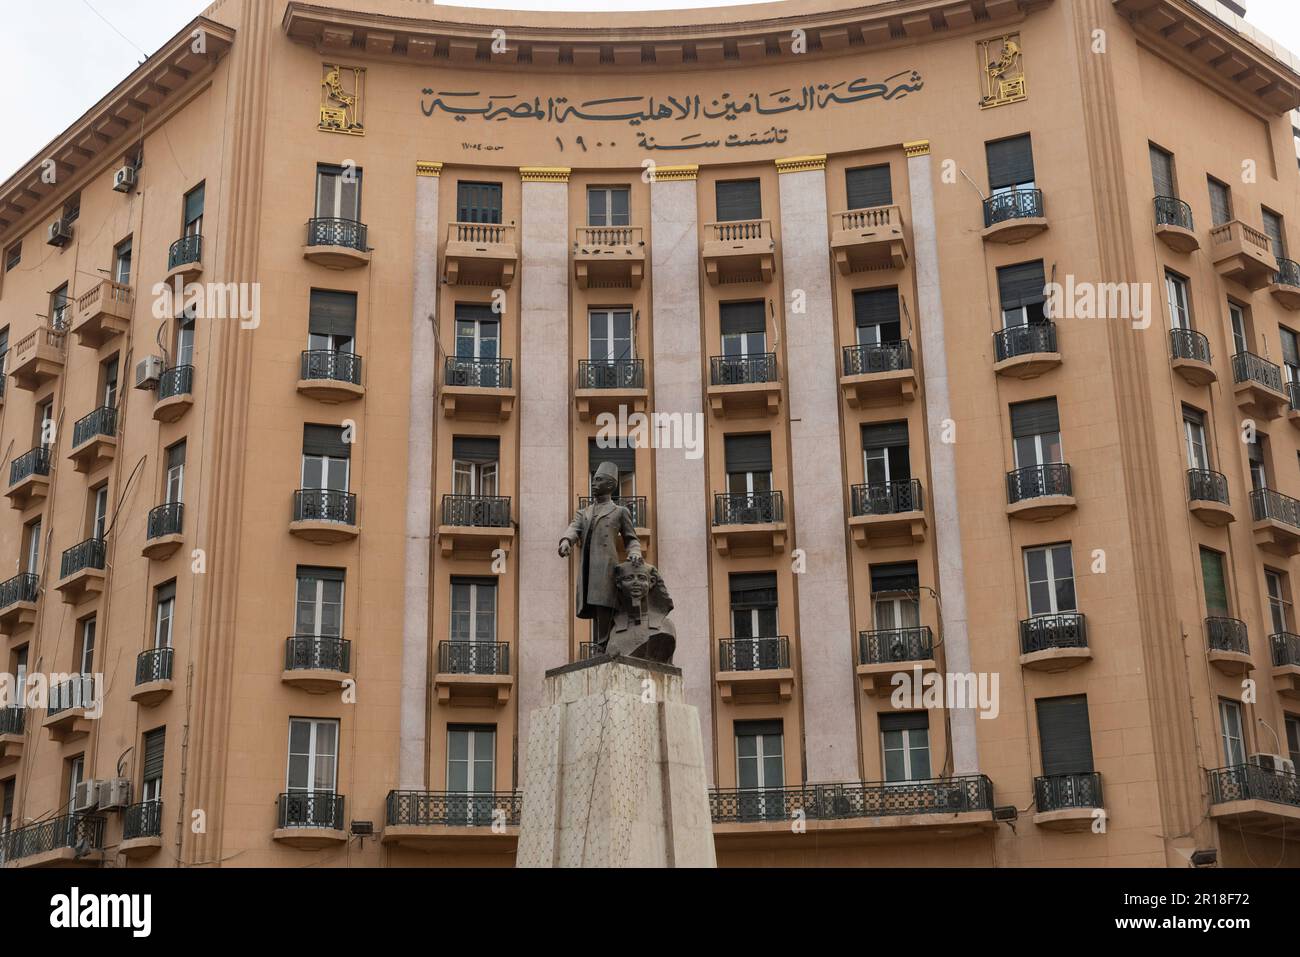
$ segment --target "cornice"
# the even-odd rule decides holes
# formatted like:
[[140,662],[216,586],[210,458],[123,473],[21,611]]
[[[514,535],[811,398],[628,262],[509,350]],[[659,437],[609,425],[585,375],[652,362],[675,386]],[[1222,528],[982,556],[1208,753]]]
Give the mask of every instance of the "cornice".
[[522,182],[554,182],[567,183],[571,172],[569,167],[520,167],[519,171]]
[[824,170],[827,158],[824,154],[785,158],[776,160],[775,164],[778,174],[782,174],[807,171]]

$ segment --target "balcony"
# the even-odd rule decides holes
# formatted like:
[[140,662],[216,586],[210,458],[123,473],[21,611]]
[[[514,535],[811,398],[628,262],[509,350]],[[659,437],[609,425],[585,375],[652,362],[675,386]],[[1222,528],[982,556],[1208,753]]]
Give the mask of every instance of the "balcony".
[[774,274],[775,244],[771,223],[767,220],[746,220],[706,224],[702,254],[708,281],[712,285],[749,282],[770,282]]
[[1229,502],[1227,482],[1225,476],[1215,471],[1202,469],[1191,469],[1187,472],[1189,504],[1189,511],[1204,524],[1214,527],[1222,527],[1235,521]]
[[90,290],[77,298],[71,332],[82,346],[97,349],[116,336],[126,334],[130,329],[133,307],[133,295],[130,286],[103,279]]
[[359,534],[356,495],[340,489],[313,488],[294,491],[291,522],[289,528],[291,534],[315,544],[330,545],[356,539]]
[[60,816],[12,830],[0,836],[0,847],[5,865],[23,868],[40,867],[96,866],[103,860],[105,818],[90,815],[74,814]]
[[645,411],[648,393],[645,386],[644,361],[640,359],[619,359],[615,360],[580,360],[576,380],[575,399],[580,420],[587,421],[594,415],[607,412],[617,415],[620,408],[627,408],[627,414]]
[[1271,241],[1264,233],[1237,220],[1212,228],[1210,235],[1210,256],[1219,274],[1242,285],[1253,292],[1270,284],[1278,272],[1279,264],[1272,251]]
[[182,365],[166,369],[160,376],[158,387],[158,396],[153,413],[153,418],[161,423],[175,423],[193,406],[193,390],[194,368],[190,365]]
[[1024,242],[1046,230],[1049,225],[1045,213],[1042,191],[1038,189],[1023,189],[994,194],[983,201],[983,214],[984,228],[982,234],[984,241],[1003,244],[1016,244]]
[[1017,469],[1006,474],[1008,504],[1006,510],[1009,517],[1023,520],[1042,521],[1050,520],[1075,509],[1076,503],[1073,493],[1070,465],[1062,463],[1049,463]]
[[278,798],[278,825],[271,837],[277,842],[302,849],[317,849],[344,844],[347,839],[344,823],[344,797],[329,791],[281,793]]
[[928,625],[897,629],[866,630],[859,632],[856,671],[862,690],[869,695],[890,696],[894,687],[893,679],[896,674],[916,675],[918,668],[921,676],[937,669],[932,632]]
[[995,373],[1018,379],[1032,379],[1060,365],[1062,360],[1057,344],[1057,329],[1054,322],[1044,321],[1009,327],[994,333]]
[[513,382],[512,360],[508,358],[481,359],[477,358],[448,356],[445,363],[443,387],[440,394],[443,414],[450,418],[483,418],[506,420],[511,416],[517,395]]
[[174,649],[170,647],[158,647],[145,650],[138,655],[135,673],[135,682],[130,695],[130,699],[142,707],[154,707],[170,695],[173,690]]
[[[642,542],[643,547],[647,545],[650,534],[648,502],[646,496],[616,496],[614,500],[627,508],[631,514],[634,527],[638,537]],[[592,503],[592,498],[588,496],[579,496],[578,501],[578,510],[582,510]]]
[[1241,764],[1207,771],[1210,793],[1210,816],[1235,831],[1242,831],[1278,838],[1292,838],[1300,818],[1300,778],[1295,773],[1265,768],[1254,764]]
[[515,227],[510,225],[455,222],[449,225],[444,260],[446,282],[451,285],[463,284],[507,288],[512,284],[517,269],[518,253]]
[[9,498],[11,507],[20,510],[25,510],[44,501],[49,493],[52,459],[51,450],[46,447],[38,447],[27,452],[12,461],[9,478],[9,486],[5,494]]
[[841,389],[849,406],[854,408],[913,400],[915,395],[916,380],[909,341],[892,343],[869,344],[844,347],[842,355],[842,376],[840,380]]
[[1264,488],[1252,490],[1250,500],[1255,543],[1265,550],[1288,558],[1300,552],[1300,501],[1271,489]]
[[65,364],[66,332],[61,328],[43,326],[24,337],[9,349],[6,367],[17,388],[34,392],[61,374]]
[[1199,240],[1195,232],[1192,211],[1187,203],[1174,197],[1157,195],[1154,199],[1155,227],[1155,235],[1171,249],[1179,253],[1188,254],[1200,248]]
[[366,391],[362,383],[362,358],[354,353],[328,350],[308,350],[301,354],[300,375],[296,390],[302,395],[329,404],[336,404],[361,398]]
[[1284,258],[1278,258],[1278,270],[1267,289],[1277,302],[1286,309],[1294,311],[1300,309],[1300,263]]
[[1300,698],[1300,636],[1292,633],[1277,633],[1269,636],[1274,680],[1279,694],[1291,698]]
[[640,288],[644,275],[646,255],[642,226],[610,226],[606,227],[578,227],[575,234],[574,253],[575,278],[579,288]]
[[1286,383],[1286,387],[1288,399],[1287,414],[1288,421],[1294,426],[1300,428],[1300,381],[1292,381]]
[[1208,385],[1217,381],[1217,375],[1211,363],[1211,354],[1207,337],[1200,333],[1189,329],[1174,329],[1170,331],[1171,353],[1171,363],[1173,370],[1189,384],[1198,387]]
[[171,557],[183,542],[184,505],[179,502],[166,503],[151,510],[147,518],[146,541],[141,554],[153,561],[162,561]]
[[851,513],[849,524],[853,540],[859,547],[866,547],[870,544],[899,540],[917,544],[924,541],[927,524],[921,482],[915,479],[905,481],[855,485],[851,487]]
[[787,528],[784,516],[783,494],[780,490],[748,493],[723,493],[714,495],[714,512],[711,532],[715,548],[723,557],[732,554],[770,554],[784,551]]
[[862,271],[884,269],[901,269],[906,263],[908,256],[900,206],[887,206],[850,210],[834,214],[831,247],[838,270],[843,276]]
[[163,805],[161,801],[153,800],[126,806],[121,812],[123,836],[117,851],[132,859],[140,859],[150,856],[162,847]]
[[434,680],[438,703],[442,705],[490,707],[504,706],[508,703],[514,683],[510,670],[510,648],[508,643],[479,641],[440,641],[438,649],[438,665]]
[[197,234],[181,238],[170,246],[168,256],[168,270],[165,278],[168,284],[179,278],[182,283],[189,283],[198,278],[203,272],[203,237]]
[[76,472],[90,474],[110,464],[114,459],[117,446],[117,409],[110,407],[100,407],[74,424],[72,448],[68,455]]
[[1277,365],[1251,353],[1243,352],[1232,356],[1232,364],[1234,380],[1234,390],[1239,408],[1253,417],[1269,420],[1278,418],[1289,405],[1289,397],[1284,388],[1281,372]]
[[39,576],[31,573],[22,573],[0,584],[0,633],[10,635],[18,629],[32,625],[35,620],[40,593]]
[[1020,665],[1026,669],[1053,673],[1065,671],[1084,663],[1092,658],[1088,642],[1085,616],[1076,612],[1033,616],[1020,622]]
[[442,557],[490,557],[492,552],[499,550],[508,552],[513,544],[515,533],[511,516],[511,498],[501,496],[470,495],[443,495],[442,512],[437,534]]
[[475,792],[401,791],[393,790],[387,796],[382,843],[415,849],[454,852],[477,852],[503,855],[502,863],[512,867],[518,836],[523,796],[521,792]]
[[24,707],[8,706],[0,709],[0,763],[19,759],[23,754],[25,718],[28,709]]
[[302,252],[305,259],[330,269],[341,270],[369,265],[372,251],[368,245],[368,231],[366,225],[355,221],[337,218],[312,218],[307,222],[306,241]]
[[1060,831],[1085,831],[1091,829],[1093,821],[1104,806],[1101,779],[1096,771],[1035,777],[1034,783],[1035,805],[1033,820],[1037,826]]
[[313,694],[322,694],[339,690],[351,676],[351,641],[339,636],[296,635],[286,639],[284,663],[281,679],[282,683],[301,689]]
[[716,840],[740,848],[790,838],[792,820],[801,813],[808,830],[846,837],[874,834],[887,841],[901,832],[933,830],[942,835],[965,835],[990,832],[996,826],[993,820],[994,795],[991,780],[982,774],[904,782],[857,782],[758,789],[711,789],[708,795]]
[[714,356],[710,358],[710,381],[707,392],[711,412],[720,418],[759,415],[775,415],[779,409],[782,389],[775,352],[748,356]]
[[97,598],[104,590],[106,559],[106,545],[104,539],[92,538],[70,548],[63,552],[60,565],[60,578],[55,587],[60,593],[64,602],[73,605]]
[[88,673],[80,673],[57,685],[51,684],[45,718],[42,725],[49,733],[52,740],[62,743],[76,737],[89,735],[93,718],[87,712],[98,714],[96,692],[95,675]]
[[1224,617],[1207,617],[1205,621],[1207,640],[1207,660],[1221,672],[1230,676],[1246,675],[1255,667],[1249,649],[1247,626],[1242,620]]
[[773,703],[790,700],[793,693],[794,674],[790,661],[788,636],[723,639],[719,643],[719,662],[716,677],[720,697],[724,702],[749,703]]

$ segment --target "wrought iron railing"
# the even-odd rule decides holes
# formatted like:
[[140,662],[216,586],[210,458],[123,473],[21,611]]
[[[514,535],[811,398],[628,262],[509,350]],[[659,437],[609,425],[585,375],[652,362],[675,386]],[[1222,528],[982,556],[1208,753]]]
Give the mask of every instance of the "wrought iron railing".
[[754,671],[790,668],[789,647],[789,638],[784,636],[722,639],[719,644],[719,671]]
[[1211,804],[1217,804],[1245,800],[1258,800],[1300,807],[1300,778],[1293,772],[1269,769],[1252,764],[1242,764],[1208,771]]
[[95,676],[90,673],[81,673],[73,676],[67,680],[56,685],[51,685],[47,705],[47,716],[54,716],[70,710],[91,707],[95,701]]
[[1104,806],[1100,773],[1094,772],[1080,772],[1036,777],[1034,782],[1035,806],[1039,813],[1076,808],[1100,808]]
[[1021,189],[995,194],[985,199],[983,205],[985,228],[1007,221],[1026,218],[1040,218],[1044,216],[1044,207],[1042,190],[1036,189]]
[[117,421],[117,410],[112,407],[101,407],[76,422],[73,429],[73,449],[77,448],[94,438],[102,436],[112,437],[116,435]]
[[151,800],[127,806],[122,811],[123,839],[128,840],[161,836],[163,806],[161,801]]
[[1271,489],[1263,488],[1250,491],[1250,501],[1253,521],[1276,520],[1300,529],[1300,501]]
[[438,672],[445,674],[459,674],[506,675],[510,674],[509,644],[504,642],[470,641],[444,641],[439,642]]
[[1189,469],[1187,474],[1189,493],[1189,501],[1202,501],[1215,502],[1225,505],[1229,505],[1229,497],[1227,481],[1224,475],[1216,471],[1205,469]]
[[194,367],[190,365],[182,365],[169,368],[162,372],[159,379],[158,392],[158,400],[162,400],[192,393],[193,387]]
[[344,673],[350,672],[350,661],[351,641],[340,637],[329,636],[295,635],[286,639],[284,666],[285,671],[306,670],[313,670]]
[[21,602],[33,603],[37,601],[39,596],[39,576],[34,573],[22,573],[0,584],[0,610]]
[[921,482],[917,479],[903,481],[852,485],[851,490],[851,507],[853,516],[886,515],[922,511],[924,507]]
[[13,861],[64,848],[70,848],[76,851],[102,850],[104,837],[105,818],[81,814],[60,816],[9,831],[0,836],[0,846],[5,861]]
[[50,449],[45,447],[37,447],[14,459],[11,463],[9,482],[10,486],[15,485],[24,480],[35,475],[47,476],[50,474],[52,457]]
[[849,376],[906,370],[912,368],[912,357],[909,341],[900,341],[891,343],[865,344],[843,347],[843,375]]
[[356,385],[361,385],[362,357],[353,353],[331,350],[309,350],[303,352],[301,356],[300,379],[305,380],[316,380],[344,382]]
[[770,821],[789,821],[800,811],[806,820],[832,820],[922,814],[946,814],[993,810],[993,784],[986,775],[969,775],[949,778],[892,783],[882,782],[862,782],[755,789],[715,789],[708,792],[713,823],[736,823]]
[[0,735],[21,735],[24,731],[26,707],[7,706],[0,709]]
[[1300,264],[1293,260],[1285,258],[1278,258],[1279,269],[1274,278],[1274,283],[1294,287],[1300,287]]
[[1045,321],[1011,326],[994,333],[995,361],[999,362],[1021,356],[1043,353],[1056,353],[1058,349],[1055,322]]
[[1246,654],[1250,652],[1247,627],[1243,621],[1226,617],[1206,617],[1205,623],[1208,645],[1213,650]]
[[1088,646],[1085,615],[1075,612],[1033,616],[1020,622],[1020,634],[1021,654],[1027,654],[1058,648],[1084,648]]
[[307,246],[340,246],[364,252],[369,251],[367,225],[348,219],[319,217],[310,219],[307,224]]
[[881,629],[860,631],[858,637],[858,652],[859,664],[869,665],[931,660],[934,656],[933,636],[929,626],[916,626],[899,629]]
[[1287,632],[1281,632],[1269,636],[1268,640],[1271,648],[1273,664],[1276,667],[1288,666],[1300,666],[1300,635]]
[[1239,352],[1232,357],[1233,376],[1235,383],[1254,382],[1280,393],[1283,389],[1283,380],[1279,366],[1261,357],[1249,352]]
[[[648,505],[646,496],[627,496],[623,497],[616,497],[615,501],[625,506],[631,514],[634,526],[640,528],[648,528]],[[588,496],[579,496],[578,505],[579,511],[593,502],[592,498]]]
[[1290,411],[1300,411],[1300,381],[1288,381],[1286,385],[1288,400],[1288,406]]
[[183,525],[184,507],[182,502],[170,502],[156,507],[149,512],[147,520],[147,539],[152,540],[169,535],[178,535],[182,533]]
[[386,827],[407,826],[490,826],[498,822],[506,826],[519,826],[523,796],[521,792],[487,792],[403,791],[389,791],[386,803]]
[[511,523],[511,499],[507,496],[467,495],[444,495],[442,502],[442,524],[449,526],[494,527],[509,527]]
[[779,490],[747,493],[728,493],[714,494],[714,526],[762,524],[784,522],[783,494]]
[[73,546],[62,553],[60,565],[60,578],[65,579],[74,574],[86,569],[104,569],[106,560],[106,544],[102,538],[92,538]]
[[1008,503],[1012,504],[1031,499],[1048,496],[1069,496],[1073,494],[1070,466],[1064,463],[1051,463],[1025,467],[1011,471],[1006,475]]
[[1208,338],[1203,334],[1191,329],[1178,328],[1170,330],[1171,356],[1175,359],[1188,359],[1208,364],[1212,361]]
[[202,235],[195,234],[181,238],[169,247],[168,262],[168,270],[174,269],[179,266],[200,262],[202,257]]
[[776,357],[775,352],[743,356],[713,356],[710,360],[710,384],[718,386],[776,382],[778,378]]
[[279,828],[316,828],[344,830],[344,797],[329,791],[306,792],[301,790],[280,794],[278,800]]
[[1155,220],[1157,225],[1170,225],[1189,230],[1194,229],[1191,207],[1185,202],[1175,197],[1169,196],[1155,196],[1154,201]]
[[137,686],[159,681],[169,680],[173,677],[174,649],[170,647],[157,647],[144,650],[137,657],[135,681]]
[[293,522],[314,521],[348,525],[356,525],[356,495],[345,490],[321,488],[299,489],[294,493],[293,514]]
[[448,356],[445,363],[444,382],[446,386],[455,386],[481,388],[512,388],[512,360],[508,358],[479,358]]
[[596,360],[579,360],[576,387],[580,389],[615,389],[644,388],[644,361],[639,359]]

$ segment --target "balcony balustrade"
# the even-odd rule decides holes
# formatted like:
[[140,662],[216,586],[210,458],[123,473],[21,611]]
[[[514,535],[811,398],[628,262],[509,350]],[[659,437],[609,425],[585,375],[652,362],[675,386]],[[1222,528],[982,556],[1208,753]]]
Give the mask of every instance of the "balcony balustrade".
[[892,677],[899,672],[912,674],[919,670],[922,675],[936,670],[933,636],[929,626],[914,626],[905,628],[865,630],[858,633],[856,670],[862,690],[868,694],[886,696],[893,691]]
[[792,697],[794,676],[790,661],[789,638],[785,636],[722,639],[719,643],[719,660],[716,678],[721,699],[728,702],[739,699],[749,703],[788,701]]
[[581,226],[576,229],[574,247],[574,264],[575,278],[579,288],[639,288],[643,281],[646,258],[646,251],[642,226],[625,226]]
[[104,279],[77,298],[70,331],[76,336],[80,345],[97,349],[113,338],[129,332],[133,309],[133,295],[130,286]]
[[1088,643],[1085,615],[1072,611],[1033,616],[1020,622],[1020,663],[1024,668],[1049,672],[1065,671],[1092,658]]
[[183,542],[184,507],[182,502],[169,502],[152,509],[147,516],[146,541],[142,551],[143,555],[151,560],[162,561],[172,556]]
[[1034,378],[1061,364],[1062,359],[1057,343],[1057,328],[1055,323],[1047,321],[1010,326],[994,334],[994,370],[997,374],[1020,379]]
[[1220,528],[1236,520],[1229,503],[1228,483],[1225,476],[1216,471],[1205,469],[1191,469],[1187,470],[1189,509],[1198,519],[1207,525]]
[[871,543],[899,539],[916,544],[924,541],[927,524],[921,483],[917,478],[903,481],[852,485],[850,498],[851,512],[849,521],[852,538],[857,545],[865,547]]
[[450,356],[445,359],[443,387],[440,394],[444,416],[470,418],[508,419],[513,411],[516,395],[513,383],[513,364],[510,358],[483,358]]
[[5,366],[16,387],[23,390],[35,392],[58,377],[64,371],[67,333],[62,325],[43,325],[19,340],[9,348]]
[[0,633],[11,634],[18,629],[34,624],[40,593],[40,579],[36,573],[22,573],[0,583]]
[[1170,248],[1179,253],[1190,253],[1200,248],[1200,243],[1195,231],[1192,211],[1187,203],[1175,197],[1157,195],[1154,199],[1155,235]]
[[887,404],[914,400],[916,381],[910,343],[905,341],[887,343],[865,344],[843,347],[842,359],[841,389],[849,406],[855,408],[876,404]]
[[444,257],[445,279],[450,286],[458,284],[509,287],[514,279],[518,262],[516,230],[513,225],[455,222],[449,224]]
[[1217,374],[1212,365],[1208,338],[1195,330],[1178,328],[1170,331],[1171,363],[1173,370],[1190,384],[1197,387],[1204,386],[1217,381]]
[[1250,672],[1254,667],[1250,652],[1247,627],[1242,620],[1214,615],[1205,619],[1207,642],[1207,657],[1211,664],[1227,675],[1237,676]]
[[278,826],[271,836],[278,842],[304,849],[316,849],[345,843],[347,839],[345,828],[345,798],[331,791],[292,791],[278,795]]
[[73,463],[74,470],[80,473],[92,473],[110,464],[115,457],[117,445],[117,432],[118,416],[117,409],[105,406],[97,409],[74,423],[72,447],[68,457]]
[[0,857],[5,863],[21,867],[89,865],[98,865],[103,858],[105,819],[98,816],[82,814],[63,815],[11,830],[0,834]]
[[1293,834],[1300,819],[1300,778],[1292,771],[1263,767],[1252,762],[1207,771],[1210,794],[1210,816],[1236,832],[1245,832],[1276,838],[1285,838]]
[[464,853],[513,854],[517,841],[524,794],[518,791],[496,792],[460,792],[395,790],[389,792],[386,801],[382,843],[423,850],[444,850]]
[[863,271],[881,269],[900,269],[906,264],[908,253],[901,208],[895,205],[841,211],[833,214],[831,248],[838,271],[845,275]]
[[351,669],[351,641],[338,636],[308,635],[295,635],[286,639],[283,669],[281,679],[285,684],[318,694],[338,690],[349,677]]
[[199,233],[180,238],[170,246],[168,254],[168,270],[166,278],[169,283],[178,277],[185,283],[193,282],[203,272],[204,239]]
[[97,597],[102,593],[106,574],[106,542],[101,538],[92,538],[73,546],[62,553],[60,564],[60,577],[55,589],[60,592],[64,602],[75,605]]
[[723,556],[735,551],[772,553],[784,551],[786,531],[783,494],[779,491],[715,494],[712,533],[715,546]]
[[322,488],[298,489],[294,494],[292,516],[289,533],[315,544],[331,545],[355,539],[360,531],[357,522],[357,496],[343,489]]
[[187,364],[172,367],[163,371],[159,379],[157,400],[153,412],[154,419],[160,422],[173,423],[177,421],[193,406],[194,400],[193,390],[194,374],[194,367]]
[[306,230],[306,241],[302,251],[305,259],[327,268],[339,270],[364,266],[371,261],[371,250],[368,244],[368,230],[365,224],[353,220],[338,218],[319,217],[308,220]]
[[1274,681],[1279,694],[1292,698],[1300,698],[1300,635],[1288,632],[1280,632],[1269,636],[1268,641],[1270,646]]
[[1246,352],[1241,352],[1232,357],[1234,389],[1238,406],[1249,415],[1264,419],[1277,419],[1289,405],[1289,397],[1284,388],[1281,370],[1277,365],[1259,356]]
[[1073,492],[1070,465],[1063,463],[1046,463],[1019,468],[1007,473],[1007,512],[1010,517],[1038,521],[1049,520],[1074,509],[1076,505]]
[[1278,272],[1279,264],[1272,250],[1272,242],[1264,233],[1238,220],[1233,220],[1213,228],[1210,233],[1210,256],[1219,274],[1242,285],[1249,290],[1256,291],[1270,284]]
[[144,707],[153,707],[170,695],[173,689],[174,649],[170,647],[154,647],[141,652],[137,657],[134,685],[130,696],[133,701]]
[[1023,242],[1039,234],[1048,228],[1042,191],[1038,189],[1018,189],[994,194],[983,201],[984,239],[989,242],[1012,244]]
[[710,284],[758,282],[766,283],[771,281],[774,273],[775,245],[771,223],[767,220],[743,220],[706,224],[704,228],[705,238],[702,253],[707,278]]
[[640,359],[579,360],[575,392],[575,398],[579,418],[584,421],[603,412],[618,413],[619,407],[625,407],[628,414],[645,411],[648,393],[645,386],[644,361]]
[[52,464],[52,456],[50,447],[40,446],[17,457],[11,463],[8,488],[5,494],[10,501],[11,507],[20,511],[28,509],[44,501],[48,497]]
[[509,550],[516,534],[513,526],[511,497],[505,496],[480,495],[443,495],[438,537],[442,556],[447,557],[457,554],[482,557],[498,549]]
[[122,842],[117,849],[129,858],[136,859],[146,857],[158,850],[161,846],[163,818],[163,803],[157,800],[152,800],[129,805],[121,810],[122,827]]
[[297,392],[313,399],[330,404],[336,404],[361,398],[366,391],[362,383],[362,357],[351,352],[332,350],[308,350],[301,354],[299,379],[297,385]]
[[1268,287],[1270,293],[1277,302],[1285,308],[1292,311],[1300,309],[1300,264],[1293,260],[1285,258],[1278,258],[1278,270]]
[[502,706],[508,703],[514,682],[510,667],[510,645],[505,642],[455,640],[439,642],[437,671],[433,679],[439,705]]
[[1290,557],[1300,552],[1300,501],[1272,489],[1261,488],[1250,491],[1250,502],[1255,542],[1263,549],[1285,557]]
[[1096,810],[1104,808],[1101,778],[1097,772],[1079,772],[1035,777],[1034,783],[1035,805],[1034,824],[1054,830],[1078,831],[1091,829]]
[[710,379],[707,391],[711,412],[718,417],[737,416],[741,417],[759,414],[775,415],[779,408],[782,390],[775,352],[751,355],[711,356],[710,361]]

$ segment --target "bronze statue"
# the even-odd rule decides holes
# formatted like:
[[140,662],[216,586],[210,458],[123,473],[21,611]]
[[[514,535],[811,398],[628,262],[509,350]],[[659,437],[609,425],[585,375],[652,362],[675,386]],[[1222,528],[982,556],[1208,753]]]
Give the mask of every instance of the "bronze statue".
[[675,629],[668,615],[674,606],[657,568],[643,562],[635,563],[630,561],[614,566],[614,580],[619,599],[606,649],[608,656],[627,656],[671,664],[676,643]]

